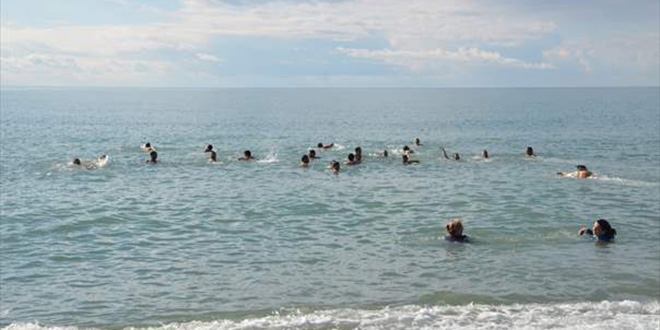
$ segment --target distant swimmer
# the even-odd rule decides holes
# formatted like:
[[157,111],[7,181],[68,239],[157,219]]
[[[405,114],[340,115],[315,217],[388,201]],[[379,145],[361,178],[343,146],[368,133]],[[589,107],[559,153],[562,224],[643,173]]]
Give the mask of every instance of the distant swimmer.
[[[458,161],[460,161],[460,155],[458,153],[454,153],[453,158],[453,160]],[[448,159],[452,159],[447,154],[444,148],[442,146],[441,149],[445,158]]]
[[525,151],[525,156],[528,157],[534,157],[535,155],[532,147],[530,146],[528,146]]
[[445,240],[452,242],[457,242],[464,243],[469,242],[468,236],[462,234],[463,232],[463,226],[461,220],[451,220],[446,226],[447,236],[445,236]]
[[78,158],[74,158],[71,163],[71,165],[76,166],[83,166],[87,168],[94,168],[101,167],[105,165],[109,159],[107,155],[102,155],[96,159],[92,161],[84,161]]
[[150,153],[150,159],[146,160],[147,163],[157,163],[158,161],[158,153],[154,150],[153,149]]
[[314,149],[310,149],[308,153],[308,158],[312,160],[316,159],[320,158],[316,156],[316,151]]
[[421,161],[417,160],[410,159],[408,155],[407,154],[403,154],[402,157],[402,161],[404,165],[413,164],[417,164]]
[[248,161],[255,160],[255,159],[252,155],[250,150],[245,150],[244,152],[244,156],[237,159],[240,161]]
[[388,152],[386,149],[384,150],[378,154],[381,157],[387,158],[388,156]]
[[421,142],[419,138],[415,138],[414,141],[414,142],[416,146],[420,146],[421,144]]
[[357,163],[361,163],[362,161],[362,148],[358,146],[358,147],[355,148],[355,160]]
[[216,162],[217,160],[217,155],[215,151],[214,152],[213,147],[211,144],[207,144],[204,150],[204,153],[210,153],[209,163],[210,162]]
[[340,170],[340,163],[337,161],[333,160],[331,163],[330,167],[332,171],[334,174],[338,174]]
[[353,153],[349,153],[347,162],[346,160],[345,163],[345,165],[350,165],[348,166],[357,165],[360,163],[356,161],[355,156]]
[[149,142],[148,142],[144,144],[139,147],[145,152],[147,152],[156,151],[156,150],[155,146],[151,146],[153,145]]
[[406,154],[414,153],[415,152],[408,147],[410,146],[405,145],[403,148],[403,153]]
[[317,145],[318,148],[323,149],[329,149],[333,147],[334,145],[334,143],[333,143],[326,145],[322,144],[324,143],[319,142]]
[[82,165],[82,163],[80,159],[78,158],[74,158],[71,163],[73,165],[78,165],[76,166]]
[[310,157],[307,155],[303,155],[299,164],[300,167],[308,167],[310,163]]
[[577,170],[573,172],[557,172],[557,175],[564,177],[575,177],[579,179],[585,179],[590,177],[593,176],[593,172],[589,171],[585,165],[577,165]]
[[489,158],[489,154],[487,150],[485,148],[482,152],[482,156],[484,159],[488,159]]
[[591,229],[589,229],[582,225],[578,233],[580,235],[586,234],[598,242],[612,242],[614,239],[617,233],[615,229],[611,227],[610,223],[604,219],[600,219],[595,221]]

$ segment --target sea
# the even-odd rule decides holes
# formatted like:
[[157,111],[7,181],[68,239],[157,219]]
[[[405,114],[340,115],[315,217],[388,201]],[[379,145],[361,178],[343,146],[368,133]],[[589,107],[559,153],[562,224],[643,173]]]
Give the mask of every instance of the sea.
[[[154,330],[270,329],[660,329],[660,88],[324,89],[26,88],[3,86],[0,92],[0,218],[0,329],[7,330],[149,329]],[[614,244],[597,244],[577,231],[601,218],[607,219],[618,232]],[[470,243],[454,243],[444,240],[446,223],[453,219],[461,219]],[[557,172],[572,172],[581,163],[595,174],[586,180],[559,176]],[[358,145],[363,151],[363,163],[350,167],[343,163]],[[148,142],[157,149],[159,162],[152,164],[140,146]],[[315,148],[318,156],[307,169],[299,166],[300,157]],[[409,145],[418,164],[402,165],[403,146]],[[203,150],[212,143],[219,159],[213,164]],[[459,162],[443,158],[441,148],[461,155]],[[256,161],[237,162],[244,150],[251,150]],[[342,163],[336,175],[328,167],[333,159]],[[528,145],[533,147],[536,157],[523,156]],[[334,144],[331,149],[317,149],[317,143]],[[83,160],[81,167],[70,164],[75,157]],[[105,163],[95,160],[107,154]]]

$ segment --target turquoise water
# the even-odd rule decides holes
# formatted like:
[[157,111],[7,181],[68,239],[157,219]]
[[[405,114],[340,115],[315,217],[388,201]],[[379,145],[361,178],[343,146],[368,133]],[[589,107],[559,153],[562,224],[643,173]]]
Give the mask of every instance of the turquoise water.
[[[0,325],[12,330],[41,329],[63,326],[102,328],[149,327],[156,329],[377,329],[468,328],[648,329],[660,327],[660,92],[658,88],[596,89],[3,89],[1,96],[1,126]],[[587,225],[606,217],[619,232],[615,243],[601,247],[576,234],[581,223]],[[445,222],[461,217],[472,244],[454,244],[443,241]],[[327,166],[332,159],[342,160],[358,145],[364,150],[364,163],[332,175]],[[306,170],[297,166],[300,156],[319,142],[336,144],[334,149],[317,152],[321,158]],[[555,172],[573,170],[576,164],[585,164],[597,175],[585,180],[556,177]],[[402,166],[400,149],[417,137],[423,142],[413,153],[420,165]],[[75,168],[67,164],[74,156],[90,161],[102,154],[110,155],[107,165],[97,168]],[[147,164],[139,146],[147,141],[158,147],[160,164]],[[210,163],[202,152],[207,142],[215,145],[220,163]],[[443,160],[439,147],[461,154],[462,162]],[[248,148],[260,161],[248,163],[234,161]],[[530,160],[522,156],[526,146],[533,146],[538,156]],[[391,151],[389,159],[376,156],[383,148]],[[479,157],[483,148],[491,152],[489,161]]]

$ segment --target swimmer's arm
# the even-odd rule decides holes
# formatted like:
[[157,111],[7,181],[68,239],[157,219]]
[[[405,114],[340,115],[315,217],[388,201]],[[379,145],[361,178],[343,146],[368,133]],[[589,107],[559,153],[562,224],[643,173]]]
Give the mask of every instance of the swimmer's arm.
[[450,159],[445,150],[442,146],[441,149],[445,158],[448,159]]

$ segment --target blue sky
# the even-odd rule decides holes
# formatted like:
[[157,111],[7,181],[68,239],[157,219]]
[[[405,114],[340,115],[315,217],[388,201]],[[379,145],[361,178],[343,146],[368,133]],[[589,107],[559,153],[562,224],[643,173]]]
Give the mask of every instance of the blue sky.
[[559,86],[660,86],[660,1],[636,0],[565,1],[513,0],[490,1],[470,0],[225,0],[4,0],[0,2],[2,23],[0,69],[2,85],[61,86],[244,87],[474,87]]

